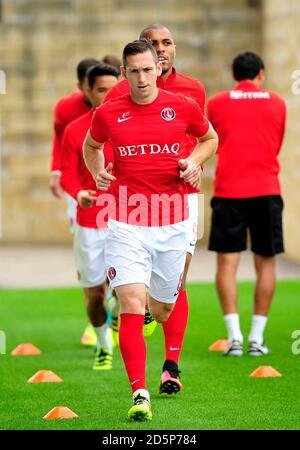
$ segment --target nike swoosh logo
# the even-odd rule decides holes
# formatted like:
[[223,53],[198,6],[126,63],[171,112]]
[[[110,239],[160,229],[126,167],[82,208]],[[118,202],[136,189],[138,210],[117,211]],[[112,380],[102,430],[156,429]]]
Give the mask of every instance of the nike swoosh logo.
[[118,123],[120,123],[133,118],[133,116],[125,118],[118,118]]
[[179,348],[175,348],[171,346],[171,347],[169,348],[171,352],[172,351],[181,350]]
[[135,380],[135,381],[130,384],[133,385],[137,382],[141,380],[139,379]]

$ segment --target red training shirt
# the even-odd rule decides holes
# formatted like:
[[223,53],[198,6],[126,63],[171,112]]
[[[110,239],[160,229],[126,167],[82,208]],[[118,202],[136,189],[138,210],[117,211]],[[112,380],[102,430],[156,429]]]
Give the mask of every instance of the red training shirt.
[[54,132],[55,132],[53,140],[51,160],[51,171],[60,170],[61,166],[60,160],[61,146],[62,139],[64,131],[67,125],[79,117],[88,112],[92,108],[84,100],[83,93],[80,91],[76,91],[68,96],[63,98],[58,101],[55,107],[54,112]]
[[[62,170],[61,183],[63,188],[68,193],[77,201],[77,195],[80,190],[97,190],[97,195],[101,195],[104,191],[98,191],[96,187],[95,182],[84,161],[82,146],[91,122],[93,112],[90,108],[90,111],[69,124],[66,128],[63,136],[61,150],[61,172]],[[96,219],[97,215],[102,208],[95,203],[91,208],[84,208],[77,204],[77,223],[81,226],[92,228],[97,228]],[[108,143],[104,149],[105,159],[107,163],[113,160],[112,148]]]
[[[203,113],[204,113],[206,93],[205,95],[205,89],[201,81],[194,79],[177,72],[173,66],[172,71],[165,81],[161,76],[157,77],[157,87],[164,90],[177,94],[179,93],[192,98],[197,102]],[[127,80],[122,80],[108,92],[105,98],[105,101],[125,94],[130,92],[129,84]],[[192,135],[187,135],[186,158],[193,150],[199,141]],[[188,193],[200,192],[198,188],[194,188],[187,182]]]
[[[180,94],[175,94],[159,89],[157,98],[151,103],[141,105],[133,102],[129,93],[111,100],[96,109],[92,121],[90,132],[93,139],[100,143],[109,140],[113,147],[115,175],[117,179],[111,186],[117,203],[116,220],[131,223],[131,213],[136,209],[132,206],[136,199],[130,196],[141,193],[146,200],[146,203],[141,202],[143,210],[140,225],[147,226],[158,226],[178,222],[184,219],[177,214],[180,202],[170,206],[171,210],[170,214],[160,206],[151,211],[153,204],[153,194],[160,196],[165,193],[168,197],[178,193],[184,208],[185,204],[186,183],[179,177],[178,160],[184,157],[186,150],[186,133],[199,137],[207,133],[209,124],[195,101]],[[126,185],[127,193],[122,190]],[[148,217],[144,215],[147,211]]]
[[215,190],[214,195],[218,197],[229,198],[245,198],[269,195],[279,195],[281,191],[278,175],[280,168],[277,157],[281,147],[285,128],[286,108],[284,100],[275,93],[257,88],[255,84],[249,81],[242,81],[232,90],[219,93],[208,101],[208,117],[219,136],[218,160],[216,170],[214,186]]

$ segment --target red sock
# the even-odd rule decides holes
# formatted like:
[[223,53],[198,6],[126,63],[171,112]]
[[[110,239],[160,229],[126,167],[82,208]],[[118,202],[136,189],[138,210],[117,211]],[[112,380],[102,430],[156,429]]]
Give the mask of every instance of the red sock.
[[185,290],[179,291],[179,294],[176,303],[172,312],[168,320],[163,323],[163,327],[165,338],[165,344],[166,360],[171,360],[178,364],[179,359],[182,347],[183,341],[188,319],[188,305],[187,294]]
[[146,389],[145,375],[146,369],[146,347],[143,334],[144,315],[123,313],[120,314],[119,343],[122,356],[129,380],[132,388],[132,393],[138,389]]

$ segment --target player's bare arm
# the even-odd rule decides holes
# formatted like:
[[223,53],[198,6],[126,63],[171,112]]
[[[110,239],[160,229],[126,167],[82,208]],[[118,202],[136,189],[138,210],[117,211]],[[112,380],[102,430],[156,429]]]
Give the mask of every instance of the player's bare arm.
[[190,184],[195,187],[199,184],[199,180],[201,176],[201,165],[207,161],[211,157],[215,154],[218,147],[218,136],[211,124],[209,124],[209,128],[207,132],[204,136],[198,138],[199,143],[196,146],[193,151],[188,158],[179,160],[180,173],[180,177]]
[[85,162],[94,179],[96,183],[97,188],[101,190],[107,190],[113,180],[114,182],[116,179],[112,174],[112,168],[113,166],[111,162],[105,168],[105,160],[103,152],[104,143],[100,143],[94,140],[91,136],[89,130],[83,144],[83,153]]

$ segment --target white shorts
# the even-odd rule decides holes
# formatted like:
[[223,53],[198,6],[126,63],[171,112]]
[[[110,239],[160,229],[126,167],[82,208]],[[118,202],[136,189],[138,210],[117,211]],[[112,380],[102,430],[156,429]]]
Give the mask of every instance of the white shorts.
[[106,279],[106,272],[104,258],[104,249],[105,243],[108,233],[108,229],[98,229],[79,226],[77,223],[74,234],[74,244],[75,264],[80,286],[87,288],[101,285]]
[[176,224],[159,227],[148,227],[129,225],[125,223],[113,220],[109,220],[108,228],[109,228],[108,236],[105,245],[105,261],[109,280],[112,288],[123,285],[137,283],[145,284],[149,289],[150,296],[159,301],[166,303],[173,303],[176,301],[180,287],[182,274],[184,269],[188,236],[188,220]]
[[76,221],[77,211],[77,202],[73,197],[66,193],[67,209],[67,218],[68,216],[70,232],[73,234],[75,233],[75,229],[77,225]]
[[188,195],[189,216],[188,220],[189,224],[189,239],[186,252],[191,254],[192,255],[194,254],[197,241],[198,218],[198,194],[196,193],[192,193]]

